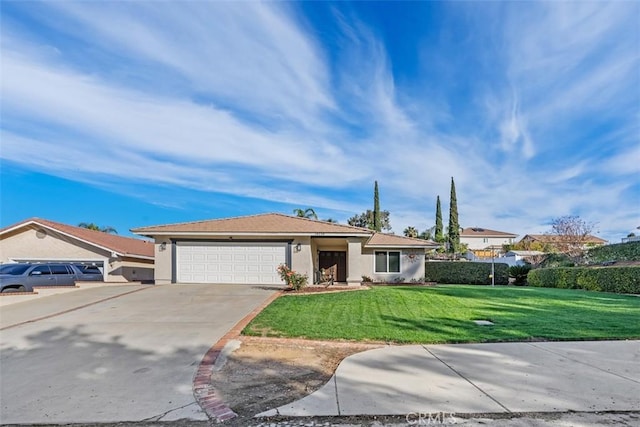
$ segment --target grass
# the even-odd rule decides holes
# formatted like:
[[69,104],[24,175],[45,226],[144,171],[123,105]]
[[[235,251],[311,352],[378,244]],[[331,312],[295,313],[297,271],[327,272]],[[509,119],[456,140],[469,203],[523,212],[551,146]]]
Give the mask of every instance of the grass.
[[[608,293],[573,290],[519,287],[494,287],[454,285],[433,287],[376,287],[366,291],[312,295],[294,295],[278,298],[257,316],[244,330],[243,334],[283,337],[302,337],[312,339],[379,341],[402,343],[441,343],[555,340],[640,339],[640,298]],[[478,326],[471,320],[491,320],[495,326]]]

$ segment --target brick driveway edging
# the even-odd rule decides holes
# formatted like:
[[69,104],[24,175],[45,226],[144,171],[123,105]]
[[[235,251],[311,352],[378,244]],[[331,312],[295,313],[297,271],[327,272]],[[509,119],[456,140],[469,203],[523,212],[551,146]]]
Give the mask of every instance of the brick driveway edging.
[[211,383],[211,379],[214,365],[222,350],[228,342],[238,337],[244,328],[268,305],[283,294],[283,291],[278,291],[272,295],[240,321],[209,349],[201,361],[194,378],[193,383],[193,391],[196,401],[209,418],[221,422],[237,417],[237,415],[217,394],[215,389]]

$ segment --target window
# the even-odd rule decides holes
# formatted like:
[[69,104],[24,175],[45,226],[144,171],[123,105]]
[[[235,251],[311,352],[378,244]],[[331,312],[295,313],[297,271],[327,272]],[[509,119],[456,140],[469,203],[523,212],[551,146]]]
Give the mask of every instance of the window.
[[40,272],[41,275],[47,275],[51,274],[49,267],[50,266],[45,265],[41,265],[36,267],[35,267],[30,274],[33,275],[33,273],[38,272]]
[[52,274],[69,274],[69,273],[65,265],[51,265],[50,268],[51,268]]
[[483,243],[488,243],[488,238],[483,238]]
[[400,251],[375,251],[375,273],[400,273]]
[[31,267],[31,265],[29,264],[8,264],[0,266],[0,274],[15,275],[20,275],[24,274],[27,269]]

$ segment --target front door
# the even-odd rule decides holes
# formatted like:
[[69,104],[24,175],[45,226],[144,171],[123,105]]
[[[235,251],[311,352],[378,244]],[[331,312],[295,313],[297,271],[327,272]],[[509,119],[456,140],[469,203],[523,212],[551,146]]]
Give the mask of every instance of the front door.
[[346,252],[342,251],[319,251],[319,269],[327,269],[335,267],[336,274],[333,280],[340,282],[346,282],[347,275],[346,268]]

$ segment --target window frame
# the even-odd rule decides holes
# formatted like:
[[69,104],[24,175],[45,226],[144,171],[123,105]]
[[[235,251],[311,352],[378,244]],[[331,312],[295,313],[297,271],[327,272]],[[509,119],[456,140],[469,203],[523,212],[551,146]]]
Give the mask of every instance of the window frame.
[[[401,263],[402,255],[402,250],[374,250],[374,256],[373,269],[375,274],[400,274],[402,271],[402,261]],[[390,258],[391,260],[390,254],[392,253],[397,254],[398,271],[390,271]],[[378,265],[377,261],[378,257],[378,254],[385,254],[385,265],[386,271],[378,271],[377,269]]]

